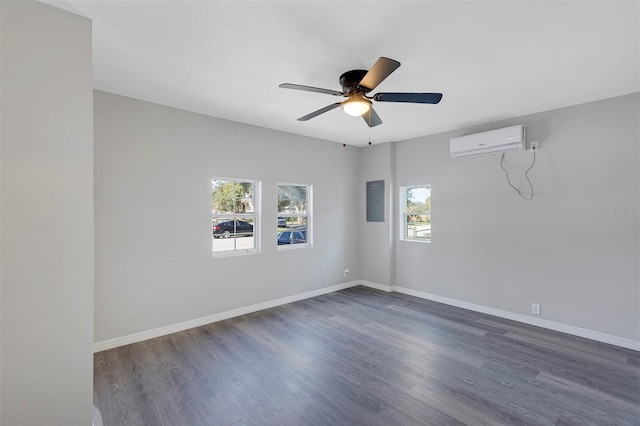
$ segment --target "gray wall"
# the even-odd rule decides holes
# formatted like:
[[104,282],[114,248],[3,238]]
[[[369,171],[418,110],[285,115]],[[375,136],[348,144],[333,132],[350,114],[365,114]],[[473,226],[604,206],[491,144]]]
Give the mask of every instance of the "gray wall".
[[[100,341],[171,325],[250,305],[319,289],[347,281],[358,274],[357,218],[360,166],[359,149],[214,118],[102,92],[95,91],[95,237],[96,241],[95,338]],[[211,256],[211,220],[210,197],[212,176],[262,180],[262,211],[263,237],[261,254],[216,258]],[[276,187],[278,181],[313,185],[313,248],[278,251],[276,244]],[[343,278],[344,267],[350,267],[351,277]]]
[[[432,184],[432,244],[421,244],[402,241],[397,242],[397,270],[379,271],[367,280],[385,284],[391,273],[394,285],[519,314],[530,314],[531,302],[541,303],[543,319],[640,341],[639,320],[639,170],[639,94],[625,96],[403,142],[396,144],[396,161],[388,168],[395,172],[397,186],[427,183]],[[499,164],[500,155],[464,160],[450,160],[448,149],[450,137],[512,125],[526,124],[530,141],[540,141],[536,165],[530,173],[535,190],[534,200],[525,201],[509,188]],[[515,182],[531,163],[532,153],[516,152],[507,155],[507,163]],[[363,246],[368,250],[362,255],[370,258],[381,254],[380,247]],[[377,162],[363,165],[364,175],[372,175],[371,167],[378,170]],[[610,217],[608,212],[626,211],[632,215]]]
[[92,389],[93,295],[93,194],[91,24],[88,20],[36,2],[1,1],[1,118],[2,122],[0,175],[1,189],[1,329],[1,423],[5,425],[86,425],[91,423]]
[[[531,302],[541,303],[543,319],[638,341],[639,226],[637,216],[607,217],[607,211],[638,210],[638,94],[616,98],[418,139],[357,149],[212,118],[100,92],[95,92],[96,245],[96,341],[102,341],[333,285],[354,279],[402,287],[514,313],[529,314]],[[263,226],[275,222],[275,183],[281,181],[314,184],[314,248],[282,253],[266,238],[260,255],[212,259],[209,247],[209,181],[213,175],[263,180]],[[455,161],[449,158],[448,144],[450,137],[516,124],[527,124],[529,139],[541,143],[536,165],[530,174],[537,194],[532,201],[525,201],[508,187],[497,156]],[[431,183],[433,196],[433,243],[420,244],[398,241],[397,190],[400,185]],[[365,222],[365,181],[381,179],[386,180],[386,222]],[[532,160],[530,151],[509,153],[506,162],[516,181]],[[352,270],[348,280],[341,276],[345,266]]]
[[[395,212],[392,207],[393,201],[397,198],[394,172],[395,154],[395,143],[386,143],[369,146],[361,149],[362,172],[360,178],[359,202],[363,209],[359,216],[360,244],[363,249],[360,260],[362,267],[359,279],[388,286],[394,285],[394,273],[396,238],[397,234],[393,225]],[[366,181],[385,180],[385,207],[384,212],[385,222],[366,222]]]

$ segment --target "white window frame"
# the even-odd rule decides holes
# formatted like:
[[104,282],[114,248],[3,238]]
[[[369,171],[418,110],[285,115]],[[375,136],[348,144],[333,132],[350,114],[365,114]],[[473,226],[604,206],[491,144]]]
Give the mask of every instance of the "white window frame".
[[253,218],[253,233],[254,243],[252,248],[237,248],[237,243],[238,237],[234,237],[234,249],[213,251],[214,238],[212,234],[212,227],[208,228],[212,239],[212,258],[231,256],[253,254],[260,253],[260,233],[261,227],[260,223],[261,195],[261,181],[250,179],[215,177],[211,178],[211,192],[213,198],[213,186],[215,181],[231,181],[241,183],[251,183],[253,186],[253,213],[214,213],[212,208],[211,215],[211,221],[212,225],[216,218],[228,218],[236,220],[243,218]]
[[[293,217],[305,217],[307,226],[306,235],[306,243],[278,245],[276,239],[277,250],[287,250],[307,248],[313,247],[313,235],[312,222],[313,224],[312,216],[313,208],[312,204],[313,196],[313,186],[308,184],[293,183],[285,182],[278,182],[276,189],[276,208],[277,218],[284,217],[284,218]],[[279,202],[279,186],[298,186],[306,188],[306,200],[307,212],[303,214],[284,213],[280,213],[278,208]]]
[[[416,237],[412,237],[408,234],[407,213],[407,191],[416,188],[424,188],[428,187],[431,195],[432,186],[429,184],[422,184],[420,185],[414,185],[400,186],[399,191],[399,239],[403,241],[407,241],[423,243],[431,243],[432,239],[431,229],[429,239]],[[431,226],[431,213],[429,213],[429,218],[430,222],[429,226]]]

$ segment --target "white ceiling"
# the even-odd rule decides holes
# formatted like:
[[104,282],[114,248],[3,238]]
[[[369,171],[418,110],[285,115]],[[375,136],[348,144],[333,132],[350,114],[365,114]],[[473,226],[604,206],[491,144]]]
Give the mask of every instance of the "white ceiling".
[[[358,146],[412,138],[639,91],[640,59],[638,1],[466,1],[322,1],[110,1],[50,0],[44,2],[90,18],[93,22],[94,85],[97,89],[231,120]],[[304,123],[295,119],[339,100],[333,96],[277,88],[284,82],[341,90],[337,77],[348,69],[367,69],[382,55],[401,61],[402,65],[374,91],[442,92],[445,96],[439,105],[379,103],[373,105],[385,123],[370,130],[360,117],[349,117],[339,108]]]

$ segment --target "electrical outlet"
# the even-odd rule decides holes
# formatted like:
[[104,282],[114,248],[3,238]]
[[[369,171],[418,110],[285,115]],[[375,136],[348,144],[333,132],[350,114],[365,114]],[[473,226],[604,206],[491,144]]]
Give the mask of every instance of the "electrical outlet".
[[541,309],[540,304],[536,303],[532,303],[531,308],[531,313],[535,315],[541,315]]
[[343,274],[344,277],[347,277],[348,276],[350,271],[349,272],[349,268],[345,268]]
[[531,141],[530,144],[529,149],[532,150],[538,151],[539,150],[538,141]]

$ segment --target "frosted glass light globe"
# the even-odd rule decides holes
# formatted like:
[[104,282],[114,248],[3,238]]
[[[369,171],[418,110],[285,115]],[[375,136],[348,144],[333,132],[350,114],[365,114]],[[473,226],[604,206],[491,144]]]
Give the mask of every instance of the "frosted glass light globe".
[[346,113],[352,116],[361,116],[367,112],[368,112],[371,107],[371,102],[368,100],[362,97],[362,95],[357,94],[350,96],[350,98],[343,103],[343,108]]

